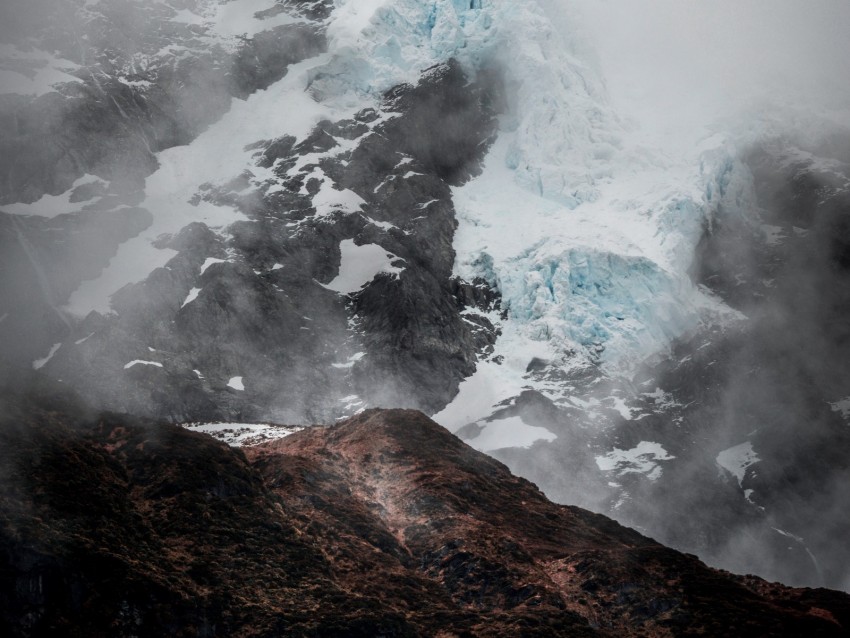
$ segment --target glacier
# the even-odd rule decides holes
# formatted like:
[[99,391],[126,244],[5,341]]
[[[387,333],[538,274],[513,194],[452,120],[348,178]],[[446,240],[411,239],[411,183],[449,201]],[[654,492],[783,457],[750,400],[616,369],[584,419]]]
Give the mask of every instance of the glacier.
[[[224,236],[229,225],[245,218],[240,211],[196,198],[200,184],[222,184],[249,170],[251,185],[268,188],[273,171],[259,167],[247,145],[273,134],[303,140],[320,119],[338,120],[378,104],[385,91],[404,82],[415,83],[424,69],[455,58],[469,75],[497,72],[507,89],[498,136],[486,159],[482,174],[452,189],[457,219],[454,274],[469,282],[480,277],[500,293],[506,316],[490,317],[502,332],[494,352],[479,361],[477,372],[463,383],[456,400],[437,416],[452,429],[485,417],[495,404],[530,386],[559,399],[581,401],[571,387],[528,378],[528,365],[536,359],[628,377],[649,357],[664,351],[673,341],[705,325],[734,321],[742,317],[692,282],[688,274],[695,248],[718,206],[731,211],[752,209],[752,178],[737,157],[749,141],[770,134],[789,116],[763,112],[754,130],[730,129],[728,122],[695,129],[684,143],[666,146],[613,107],[601,74],[579,34],[579,16],[567,4],[546,0],[340,0],[326,22],[328,51],[292,66],[284,78],[243,100],[233,98],[229,113],[190,143],[158,153],[159,169],[147,179],[144,206],[155,215],[150,228],[124,244],[99,276],[81,284],[64,309],[81,317],[94,310],[107,314],[112,293],[166,265],[176,252],[155,245],[157,238],[201,220]],[[202,29],[203,37],[223,44],[293,19],[284,13],[263,21],[255,13],[274,6],[261,0],[241,0],[224,5],[200,3],[194,12],[178,11],[172,20]],[[321,215],[339,211],[357,215],[363,201],[351,191],[341,190],[316,168],[322,187],[312,200]],[[52,208],[33,204],[11,209],[22,214],[52,214]],[[226,19],[234,10],[244,19],[235,24]],[[317,157],[304,156],[291,172]],[[64,204],[69,193],[55,198]]]
[[[111,294],[165,264],[175,253],[152,244],[161,235],[175,232],[191,221],[202,221],[226,234],[227,225],[244,217],[236,210],[193,199],[201,183],[222,183],[249,168],[257,185],[269,178],[242,147],[270,133],[303,139],[320,118],[338,119],[377,103],[384,91],[403,82],[415,82],[422,70],[454,57],[470,75],[498,68],[511,97],[483,175],[454,191],[460,225],[455,237],[456,274],[468,280],[483,276],[501,292],[510,317],[525,338],[549,343],[548,359],[573,349],[617,370],[629,368],[696,324],[716,303],[695,290],[683,273],[704,222],[710,190],[702,183],[719,164],[699,172],[695,162],[676,165],[637,142],[607,100],[601,76],[580,54],[581,44],[561,36],[552,16],[568,22],[570,15],[546,2],[461,2],[449,0],[350,0],[342,2],[327,21],[328,52],[294,66],[285,78],[243,101],[234,99],[229,114],[188,145],[158,153],[159,170],[148,179],[143,206],[154,213],[154,224],[138,237],[124,244],[99,277],[86,282],[72,295],[65,309],[82,317],[92,310],[108,313]],[[259,28],[254,19],[222,31],[221,5],[176,17],[203,27],[207,37],[228,38],[241,28],[249,35]],[[360,202],[352,193],[337,190],[325,179],[315,203],[322,210],[358,210]],[[264,3],[240,1],[253,11]],[[284,100],[289,106],[283,114],[276,107]]]
[[[455,57],[471,75],[494,67],[502,73],[511,98],[501,122],[500,135],[487,160],[483,175],[454,190],[459,226],[455,238],[456,274],[468,280],[481,276],[501,292],[510,320],[530,340],[549,342],[554,353],[576,350],[619,371],[628,369],[698,324],[707,314],[724,314],[718,303],[695,288],[685,273],[708,212],[712,183],[724,164],[706,157],[703,167],[692,157],[678,164],[658,152],[647,152],[646,141],[633,136],[608,102],[599,72],[580,57],[581,44],[561,36],[552,19],[554,13],[565,22],[564,7],[542,2],[475,2],[398,0],[342,3],[327,31],[333,52],[328,63],[313,70],[312,88],[328,101],[351,99],[351,94],[374,95],[404,81],[413,82],[422,69]],[[722,145],[724,139],[711,135],[701,142],[703,154]]]
[[[127,200],[151,212],[65,288],[54,306],[77,316],[71,336],[54,336],[50,325],[23,364],[70,383],[79,374],[99,400],[129,399],[120,409],[158,410],[239,444],[288,434],[262,421],[326,422],[378,405],[418,407],[473,446],[509,465],[556,499],[611,513],[651,534],[681,533],[688,550],[726,559],[723,546],[705,547],[695,520],[678,519],[689,493],[714,503],[731,518],[699,519],[705,528],[736,536],[741,511],[757,518],[786,510],[762,485],[785,480],[783,438],[792,429],[798,383],[772,383],[775,370],[786,370],[787,342],[807,365],[816,349],[795,336],[759,341],[773,306],[739,302],[800,286],[769,269],[749,271],[723,250],[739,240],[775,266],[795,249],[811,248],[823,228],[776,214],[762,197],[766,179],[802,178],[799,192],[823,179],[847,190],[847,165],[818,153],[842,115],[764,103],[684,123],[694,95],[675,91],[637,105],[619,99],[607,70],[593,54],[577,3],[566,0],[335,0],[309,16],[316,42],[272,80],[224,96],[214,117],[154,156],[150,143],[145,187]],[[159,76],[136,71],[213,49],[239,55],[247,41],[273,37],[268,29],[306,24],[302,5],[272,0],[197,0],[176,8],[165,2],[146,3],[170,32],[195,34],[175,41],[160,40],[115,71],[114,91],[145,94],[158,88]],[[74,230],[61,215],[96,209],[111,185],[92,167],[5,206],[13,229],[25,222],[50,232]],[[846,429],[848,394],[839,379],[815,402],[820,431],[801,410],[800,422],[826,450]],[[764,529],[790,529],[818,552],[827,542],[781,516]],[[23,323],[12,305],[0,310],[4,332]],[[35,52],[33,62],[58,71],[64,66]],[[637,79],[630,86],[649,94],[660,84]],[[778,165],[759,165],[761,151]]]

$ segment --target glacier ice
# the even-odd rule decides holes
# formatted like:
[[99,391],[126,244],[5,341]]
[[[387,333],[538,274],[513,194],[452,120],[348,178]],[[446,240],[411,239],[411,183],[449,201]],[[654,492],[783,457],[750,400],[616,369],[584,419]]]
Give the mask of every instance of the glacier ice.
[[608,175],[608,161],[621,145],[621,124],[604,99],[604,85],[592,68],[582,61],[554,27],[542,4],[533,0],[474,2],[451,0],[345,0],[332,18],[327,31],[333,55],[326,65],[314,69],[311,89],[326,97],[342,99],[351,92],[375,96],[402,82],[414,83],[422,70],[454,57],[469,72],[497,68],[504,74],[510,102],[504,128],[515,133],[508,158],[518,182],[537,193],[571,207],[599,196],[595,181]]

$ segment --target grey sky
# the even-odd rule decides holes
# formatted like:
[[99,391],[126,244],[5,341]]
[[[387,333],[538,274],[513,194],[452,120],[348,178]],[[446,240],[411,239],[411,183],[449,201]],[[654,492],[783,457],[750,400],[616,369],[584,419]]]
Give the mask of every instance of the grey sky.
[[806,108],[850,110],[850,2],[844,0],[595,0],[559,0],[571,4],[582,18],[584,35],[597,52],[613,101],[645,120],[672,118],[687,127],[718,115],[726,115],[760,102],[801,105]]

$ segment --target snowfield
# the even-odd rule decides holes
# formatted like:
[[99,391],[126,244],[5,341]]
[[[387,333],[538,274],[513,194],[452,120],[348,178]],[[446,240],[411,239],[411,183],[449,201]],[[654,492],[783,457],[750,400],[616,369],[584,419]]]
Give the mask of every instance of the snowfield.
[[191,431],[207,434],[233,447],[253,446],[268,441],[283,438],[304,428],[297,426],[269,424],[228,423],[190,423],[181,426]]
[[370,282],[381,272],[396,277],[405,269],[392,264],[404,261],[376,244],[357,245],[351,239],[340,242],[341,262],[339,273],[331,282],[322,286],[340,294],[350,294],[358,291]]
[[555,434],[542,427],[528,425],[519,417],[511,417],[504,419],[500,419],[476,424],[484,429],[475,437],[466,441],[471,447],[483,452],[487,452],[506,447],[520,447],[527,448],[539,441],[551,441],[557,438]]

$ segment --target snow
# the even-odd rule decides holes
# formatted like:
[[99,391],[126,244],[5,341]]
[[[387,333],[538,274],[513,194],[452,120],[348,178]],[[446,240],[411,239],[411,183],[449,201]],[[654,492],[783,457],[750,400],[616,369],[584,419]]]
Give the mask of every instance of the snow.
[[349,357],[345,363],[335,363],[331,366],[338,369],[348,369],[353,367],[356,362],[361,360],[367,354],[364,352],[359,352]]
[[193,287],[190,291],[185,299],[181,305],[181,308],[185,306],[195,300],[198,296],[202,289],[200,288]]
[[339,420],[353,414],[358,414],[364,410],[364,402],[357,394],[352,394],[340,399],[340,403],[344,404],[343,407],[344,412],[349,414],[342,416]]
[[257,13],[276,7],[274,0],[231,0],[230,2],[214,3],[196,7],[195,11],[184,9],[176,11],[170,21],[184,24],[204,27],[207,36],[222,40],[226,43],[238,37],[250,38],[263,31],[286,24],[299,22],[285,11],[265,19],[256,18]]
[[33,369],[38,370],[45,366],[53,357],[62,345],[61,342],[53,344],[48,353],[45,357],[37,360],[33,361],[32,365]]
[[328,30],[328,39],[339,49],[348,46],[356,46],[364,44],[365,37],[362,32],[370,25],[378,9],[387,4],[386,0],[340,0],[339,7],[335,12]]
[[195,205],[190,202],[202,183],[224,184],[247,169],[255,169],[252,150],[245,150],[245,146],[270,136],[292,135],[298,139],[305,138],[320,119],[339,119],[362,106],[362,102],[344,104],[339,112],[316,102],[306,90],[313,69],[327,61],[329,53],[291,66],[285,77],[265,90],[258,91],[245,100],[233,99],[229,112],[188,145],[171,148],[156,154],[160,168],[146,180],[146,199],[139,205],[151,211],[154,218],[152,225],[136,237],[124,243],[99,276],[82,284],[71,296],[65,310],[82,317],[93,310],[108,314],[110,296],[125,285],[143,280],[155,269],[163,266],[177,253],[173,250],[156,248],[152,243],[162,234],[174,234],[193,221],[198,221],[222,232],[233,222],[246,219],[245,215],[230,206],[217,206],[205,201]]
[[317,194],[311,199],[314,206],[318,217],[326,216],[336,211],[341,211],[347,213],[359,212],[366,203],[362,198],[352,191],[348,189],[338,189],[334,187],[329,179],[324,179]]
[[733,447],[720,452],[716,458],[716,463],[722,468],[735,477],[741,487],[748,467],[760,461],[757,454],[753,448],[751,442],[747,441]]
[[641,393],[641,396],[653,399],[656,410],[664,410],[673,407],[677,407],[681,405],[673,399],[673,394],[666,392],[660,388],[656,387],[654,391],[650,393]]
[[257,445],[266,441],[283,438],[304,428],[303,427],[258,423],[192,423],[181,426],[191,431],[205,433],[233,447],[239,447]]
[[624,420],[632,420],[633,418],[632,410],[627,405],[622,397],[611,396],[606,401],[610,401],[614,410],[617,411]]
[[512,447],[529,448],[536,442],[541,440],[549,442],[555,440],[557,436],[545,428],[526,424],[520,417],[510,417],[487,422],[477,423],[484,428],[475,438],[465,441],[472,447],[482,452],[488,452],[498,449]]
[[208,268],[213,265],[219,263],[225,263],[228,261],[224,259],[214,258],[211,257],[206,259],[202,265],[200,270],[200,274],[203,275]]
[[[302,140],[318,120],[346,118],[364,106],[373,106],[385,90],[401,82],[416,82],[422,70],[455,57],[469,72],[498,63],[514,97],[479,177],[452,190],[459,224],[454,240],[455,274],[469,281],[480,275],[500,292],[507,319],[490,317],[502,329],[493,354],[477,364],[476,373],[461,383],[457,397],[434,418],[452,430],[485,419],[496,405],[530,387],[580,405],[582,398],[528,376],[528,362],[537,357],[562,366],[600,366],[605,373],[630,374],[647,357],[662,351],[675,339],[706,322],[721,323],[741,318],[687,277],[694,250],[713,209],[720,204],[730,210],[745,209],[754,201],[749,178],[728,135],[705,125],[686,132],[634,127],[613,109],[600,74],[570,35],[575,29],[570,8],[553,0],[462,2],[455,0],[339,0],[327,26],[329,52],[293,66],[282,80],[244,100],[234,100],[228,113],[190,144],[158,153],[159,169],[148,179],[144,204],[155,217],[152,226],[122,246],[103,272],[73,293],[66,309],[82,316],[93,310],[109,313],[109,295],[166,264],[176,252],[151,245],[158,236],[175,233],[191,221],[203,221],[225,236],[229,225],[246,217],[231,207],[189,203],[201,183],[223,184],[250,168],[255,186],[277,179],[272,170],[257,168],[247,144],[287,134]],[[231,39],[293,20],[284,13],[265,21],[254,14],[274,6],[273,0],[233,0],[226,3],[192,3],[192,9],[175,10],[174,21],[204,26],[209,37]],[[342,294],[355,293],[383,272],[397,277],[403,269],[381,245],[342,240],[340,272],[325,288]],[[361,212],[364,201],[316,168],[311,176],[322,182],[313,202],[317,216]],[[588,406],[613,408],[626,419],[634,418],[623,397],[607,397]],[[319,163],[319,154],[302,157],[289,174]],[[207,258],[200,274],[223,259]],[[201,289],[193,287],[183,306],[192,301]],[[387,231],[392,224],[370,221]],[[656,405],[666,407],[665,398],[657,396]],[[351,360],[333,367],[351,367]],[[425,210],[434,200],[417,205]]]
[[666,451],[661,444],[655,442],[641,441],[636,447],[626,450],[616,448],[607,454],[596,456],[595,461],[599,469],[603,471],[615,471],[619,477],[631,473],[639,473],[644,474],[651,480],[657,480],[662,474],[661,461],[668,461],[675,458]]
[[368,284],[380,273],[386,273],[397,277],[404,269],[392,264],[396,261],[400,261],[398,257],[376,244],[357,245],[351,238],[340,242],[341,262],[338,275],[329,283],[322,286],[327,289],[343,294],[350,294],[358,291]]
[[70,197],[73,191],[81,185],[93,183],[108,184],[103,179],[93,175],[87,174],[75,181],[69,189],[60,195],[53,195],[45,194],[37,201],[30,203],[18,203],[2,205],[2,210],[7,213],[19,215],[30,215],[51,218],[68,213],[80,208],[85,202],[70,203]]
[[[383,230],[400,229],[392,223],[384,221],[378,221],[364,215],[363,217],[371,224]],[[406,231],[401,231],[406,233]]]
[[143,360],[134,360],[124,365],[124,369],[129,369],[137,365],[143,365],[152,366],[156,367],[163,368],[163,364],[158,362]]
[[[432,416],[434,420],[453,432],[467,424],[481,420],[490,415],[497,405],[515,396],[521,388],[527,387],[528,383],[524,378],[529,364],[534,358],[549,359],[554,354],[548,343],[529,339],[518,331],[516,324],[508,322],[502,326],[503,333],[498,342],[501,346],[500,352],[504,352],[504,359],[491,358],[478,362],[474,373],[462,381],[457,395],[444,409]],[[500,322],[496,312],[488,317],[498,326]]]
[[7,64],[0,63],[0,94],[16,94],[37,97],[54,91],[56,86],[63,83],[83,81],[70,73],[81,68],[78,64],[66,59],[59,58],[48,52],[36,50],[23,51],[10,44],[2,44],[0,48],[0,61]]
[[236,376],[229,379],[227,386],[235,390],[240,391],[244,391],[245,389],[242,376]]
[[80,345],[85,342],[92,337],[95,333],[96,332],[92,332],[88,335],[80,339],[75,341],[75,345]]

